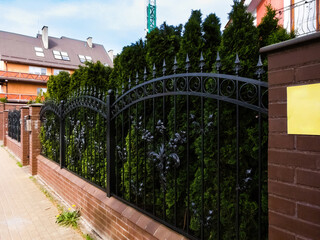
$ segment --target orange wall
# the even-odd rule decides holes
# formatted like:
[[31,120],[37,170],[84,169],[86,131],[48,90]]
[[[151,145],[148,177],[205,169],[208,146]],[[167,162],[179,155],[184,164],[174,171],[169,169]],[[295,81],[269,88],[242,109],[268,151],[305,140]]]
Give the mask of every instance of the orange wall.
[[[262,0],[258,6],[257,9],[257,25],[259,25],[260,24],[263,17],[265,16],[266,12],[266,6],[270,4],[273,8],[274,9],[279,10],[277,9],[282,9],[284,6],[284,1],[282,0]],[[279,22],[280,25],[283,25],[283,18],[280,18],[279,16],[280,21]]]
[[[9,81],[8,86],[8,91],[4,85],[3,89],[3,93],[9,92],[7,93],[22,94],[28,94],[37,95],[37,88],[47,88],[46,84],[41,83],[37,84],[31,83],[12,81]],[[12,72],[30,73],[29,72],[29,66],[33,66],[35,65],[27,65],[12,63],[7,63],[4,70]],[[54,71],[55,68],[46,68],[47,69],[47,75],[53,75]],[[75,71],[69,70],[70,74],[71,74]],[[46,67],[42,67],[41,65],[41,69]],[[36,67],[38,67],[38,66],[34,66]]]
[[[46,88],[46,84],[38,84],[19,82],[15,82],[9,81],[8,88],[8,93],[23,94],[28,94],[37,95],[37,88]],[[6,91],[5,86],[3,92],[5,93]]]
[[[29,66],[31,66],[45,68],[47,69],[47,74],[45,75],[53,75],[54,71],[54,69],[59,69],[57,68],[51,68],[40,66],[31,65],[27,65],[12,63],[7,63],[7,68],[3,70],[15,72],[28,73],[29,73]],[[68,71],[70,72],[71,75],[74,71],[72,70],[65,70]]]

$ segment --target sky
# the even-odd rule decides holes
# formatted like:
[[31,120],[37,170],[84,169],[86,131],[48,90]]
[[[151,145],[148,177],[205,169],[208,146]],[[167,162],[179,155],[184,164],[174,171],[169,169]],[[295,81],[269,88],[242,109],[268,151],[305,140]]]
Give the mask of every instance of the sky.
[[[1,14],[0,29],[2,31],[12,32],[35,37],[41,30],[43,26],[48,26],[49,36],[58,37],[62,36],[82,40],[86,40],[88,36],[93,38],[93,42],[104,45],[106,51],[113,49],[115,54],[120,53],[123,47],[135,42],[141,38],[144,39],[145,35],[146,17],[146,10],[147,0],[27,0],[0,0],[0,10]],[[192,10],[201,10],[203,19],[211,13],[215,13],[220,19],[222,27],[227,23],[233,0],[157,0],[157,26],[160,26],[164,21],[169,25],[174,25],[185,24],[190,16]]]

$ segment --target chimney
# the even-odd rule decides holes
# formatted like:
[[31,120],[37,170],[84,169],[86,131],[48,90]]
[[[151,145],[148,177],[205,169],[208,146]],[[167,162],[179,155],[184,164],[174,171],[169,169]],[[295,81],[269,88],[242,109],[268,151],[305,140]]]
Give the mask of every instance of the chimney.
[[88,37],[87,40],[87,44],[91,49],[93,46],[92,41],[92,37]]
[[113,50],[109,50],[108,52],[109,58],[110,56],[112,63],[114,58],[113,51]]
[[48,38],[48,28],[47,26],[43,26],[42,31],[42,39],[43,45],[45,49],[48,49],[49,45]]

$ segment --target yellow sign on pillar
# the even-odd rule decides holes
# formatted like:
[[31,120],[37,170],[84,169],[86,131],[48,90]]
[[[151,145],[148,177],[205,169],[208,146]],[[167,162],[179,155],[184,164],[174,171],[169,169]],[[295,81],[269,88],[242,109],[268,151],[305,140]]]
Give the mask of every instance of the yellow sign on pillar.
[[288,134],[318,135],[320,135],[320,84],[311,84],[309,85],[287,87],[287,126]]

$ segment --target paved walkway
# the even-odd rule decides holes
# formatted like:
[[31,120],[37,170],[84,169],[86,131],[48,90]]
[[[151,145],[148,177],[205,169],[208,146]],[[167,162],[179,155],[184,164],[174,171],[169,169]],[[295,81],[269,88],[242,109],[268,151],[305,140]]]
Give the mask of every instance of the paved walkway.
[[80,234],[74,231],[73,229],[60,226],[55,223],[56,217],[58,210],[31,180],[26,172],[16,164],[16,160],[12,157],[10,157],[7,151],[2,147],[0,147],[0,240],[38,240],[83,239]]

